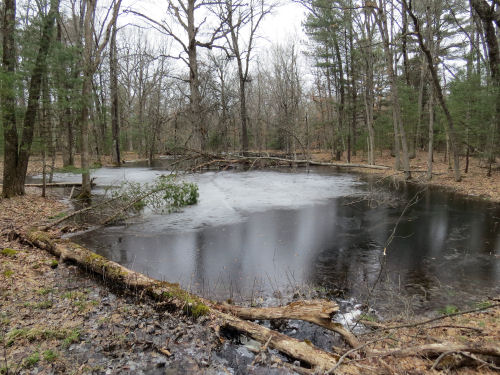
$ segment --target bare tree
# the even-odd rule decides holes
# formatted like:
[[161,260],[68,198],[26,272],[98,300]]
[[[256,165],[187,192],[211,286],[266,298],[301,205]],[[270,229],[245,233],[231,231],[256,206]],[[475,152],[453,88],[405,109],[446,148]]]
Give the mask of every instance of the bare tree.
[[395,138],[396,144],[401,144],[403,153],[403,167],[406,179],[410,179],[411,177],[408,148],[405,128],[402,120],[401,107],[399,101],[399,92],[396,73],[394,70],[394,53],[391,49],[391,43],[387,21],[385,5],[385,0],[379,0],[376,19],[382,38],[387,66],[387,72],[389,76],[393,109],[393,118],[395,133],[400,135]]
[[215,46],[215,42],[224,37],[223,26],[222,20],[216,27],[209,30],[207,37],[201,40],[202,31],[207,20],[206,16],[201,22],[196,22],[195,16],[202,10],[214,5],[213,1],[207,0],[168,0],[168,12],[181,28],[184,35],[181,35],[173,28],[171,23],[165,21],[161,22],[139,12],[130,10],[129,12],[138,15],[146,20],[161,33],[170,37],[179,45],[182,51],[178,56],[170,56],[184,61],[189,69],[190,106],[189,110],[190,114],[190,120],[193,127],[198,133],[201,151],[207,149],[208,135],[208,130],[206,124],[202,102],[202,96],[200,90],[200,80],[198,54],[198,47],[211,49]]
[[409,15],[413,22],[414,27],[414,31],[417,36],[420,47],[426,58],[428,68],[431,74],[434,89],[437,99],[440,104],[442,109],[445,114],[447,127],[448,127],[448,133],[450,140],[450,144],[454,160],[453,167],[456,181],[461,181],[461,176],[459,164],[459,152],[456,132],[453,119],[446,103],[436,67],[434,63],[435,58],[425,42],[420,27],[420,23],[413,11],[412,2],[406,3],[406,0],[402,0],[407,4],[405,5]]
[[84,198],[89,197],[91,193],[89,153],[89,116],[90,102],[92,91],[92,79],[102,59],[102,54],[108,43],[110,38],[112,28],[116,23],[121,4],[121,0],[114,0],[111,5],[112,9],[112,13],[111,18],[103,28],[104,32],[103,39],[96,42],[95,37],[97,31],[95,27],[95,20],[97,0],[85,0],[85,14],[83,26],[84,46],[82,60],[83,69],[82,96],[82,105],[80,121],[81,149],[82,187],[80,197]]
[[236,59],[238,69],[241,133],[241,147],[244,152],[248,151],[249,144],[248,135],[248,120],[246,96],[246,85],[249,79],[249,69],[258,29],[265,16],[271,12],[275,5],[266,3],[266,0],[250,0],[248,3],[240,0],[226,0],[220,5],[219,12],[219,16],[222,22],[224,22],[227,29],[225,33],[230,56]]

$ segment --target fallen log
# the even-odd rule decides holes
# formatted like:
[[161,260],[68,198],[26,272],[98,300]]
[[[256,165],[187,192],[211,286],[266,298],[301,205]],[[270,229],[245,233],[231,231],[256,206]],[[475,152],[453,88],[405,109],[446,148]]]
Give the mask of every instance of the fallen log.
[[223,313],[224,326],[243,332],[261,343],[266,343],[269,339],[269,346],[275,348],[292,358],[298,359],[302,362],[313,365],[314,370],[323,372],[329,369],[337,363],[338,356],[326,352],[317,348],[313,345],[306,342],[297,340],[288,336],[251,322],[243,320],[228,314]]
[[416,356],[429,356],[433,355],[437,356],[440,354],[448,352],[464,352],[483,355],[487,356],[498,357],[500,358],[500,346],[492,344],[481,343],[481,345],[473,343],[468,344],[446,343],[436,343],[432,344],[424,344],[424,345],[401,348],[384,351],[373,350],[369,353],[381,356],[393,356],[397,357]]
[[[57,182],[53,183],[46,183],[45,186],[48,187],[81,187],[82,185],[81,183],[65,182]],[[23,186],[28,187],[37,187],[41,188],[45,185],[42,183],[28,183]],[[93,183],[92,186],[95,186],[95,183]],[[0,186],[2,186],[1,182]]]
[[158,301],[165,302],[175,308],[189,313],[195,317],[206,314],[210,314],[220,321],[221,326],[233,329],[244,333],[264,344],[269,340],[269,346],[283,353],[308,365],[316,372],[323,372],[335,365],[338,356],[319,349],[313,345],[290,337],[252,322],[246,321],[216,309],[216,303],[193,295],[181,289],[179,285],[156,280],[129,269],[115,262],[109,260],[81,246],[66,240],[57,240],[51,237],[47,232],[33,230],[25,234],[19,234],[26,242],[45,250],[65,261],[73,263],[86,270],[99,275],[116,286],[120,286],[149,296]]
[[373,165],[353,163],[329,162],[320,162],[309,160],[296,160],[284,158],[275,157],[267,156],[260,156],[258,157],[251,157],[241,158],[239,159],[260,160],[271,160],[289,163],[302,164],[307,164],[317,166],[330,166],[342,168],[360,168],[373,169],[384,170],[391,169],[390,167],[381,165]]
[[234,155],[230,154],[226,157],[223,155],[208,153],[190,149],[186,149],[186,150],[206,159],[206,161],[192,168],[194,170],[199,169],[218,163],[226,163],[230,164],[254,162],[260,160],[265,160],[274,161],[282,163],[295,164],[302,164],[318,166],[330,166],[340,168],[361,168],[383,170],[391,169],[391,167],[380,165],[374,165],[355,163],[329,162],[320,162],[307,159],[292,159],[269,155],[262,155],[252,156],[248,154],[246,155]]
[[281,307],[250,308],[226,304],[216,305],[214,308],[230,313],[246,320],[268,320],[287,319],[307,321],[332,331],[339,333],[352,348],[360,346],[357,338],[340,324],[332,321],[332,315],[340,309],[334,301],[316,300],[304,300],[291,303],[285,306]]

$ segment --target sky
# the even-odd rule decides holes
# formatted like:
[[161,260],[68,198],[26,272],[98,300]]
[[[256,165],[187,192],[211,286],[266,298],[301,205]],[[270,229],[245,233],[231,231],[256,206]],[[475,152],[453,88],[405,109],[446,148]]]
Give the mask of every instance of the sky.
[[[306,37],[302,30],[302,23],[305,17],[305,8],[299,4],[290,0],[281,1],[281,5],[275,8],[272,13],[265,17],[258,32],[259,36],[258,46],[266,50],[272,43],[284,43],[291,38],[297,41],[306,39]],[[122,9],[132,9],[142,13],[158,21],[169,20],[166,13],[167,4],[167,0],[124,0],[122,4]],[[146,25],[137,16],[125,14],[122,14],[119,19],[119,23],[124,24],[135,24]],[[195,14],[196,22],[198,24],[204,16],[202,11]],[[173,22],[168,23],[173,24]]]
[[[300,52],[306,49],[304,44],[307,38],[303,30],[302,24],[306,16],[306,11],[303,6],[291,0],[283,0],[280,5],[275,8],[271,14],[266,15],[258,31],[259,38],[257,40],[252,59],[254,67],[256,62],[261,63],[267,60],[273,44],[285,44],[288,42],[293,42]],[[175,26],[176,22],[167,16],[167,0],[123,0],[122,9],[132,9],[158,21],[165,21],[170,25],[177,29],[176,33],[182,36],[183,41],[186,38],[185,33],[179,26]],[[122,14],[119,19],[120,25],[129,24],[136,24],[147,27],[147,21],[141,20],[139,16],[128,14]],[[148,36],[148,41],[154,45],[164,43],[165,37],[153,31],[144,31]],[[299,69],[303,72],[302,76],[305,77],[311,73],[305,58],[302,54],[299,58]],[[178,44],[172,41],[170,45],[172,55],[178,55],[181,49]],[[195,14],[195,21],[197,25],[205,16],[202,10]],[[179,60],[175,60],[180,64],[179,69],[184,69],[185,67]],[[203,41],[203,36],[200,36],[200,40]],[[210,23],[209,19],[206,24]]]
[[305,17],[305,8],[297,3],[289,0],[285,2],[270,15],[265,19],[261,29],[261,35],[265,35],[269,42],[279,43],[285,41],[292,36],[296,36],[302,40],[306,37],[302,30],[302,23]]

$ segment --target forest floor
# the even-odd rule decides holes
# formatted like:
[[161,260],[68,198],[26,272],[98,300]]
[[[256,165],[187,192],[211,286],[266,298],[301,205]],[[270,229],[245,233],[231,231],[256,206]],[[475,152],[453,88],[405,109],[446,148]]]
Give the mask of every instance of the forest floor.
[[[256,356],[244,346],[233,348],[229,342],[216,334],[209,316],[194,320],[176,312],[164,311],[154,302],[115,290],[100,279],[72,265],[63,263],[45,251],[21,242],[13,233],[26,231],[31,226],[46,223],[68,208],[55,197],[41,198],[39,189],[29,188],[26,196],[0,201],[0,374],[30,373],[45,374],[53,373],[70,374],[96,373],[101,374],[193,374],[197,373],[288,374],[291,370],[281,367],[272,352],[261,362],[254,363]],[[388,331],[367,332],[359,337],[362,343],[371,343],[364,348],[387,350],[396,347],[406,348],[430,344],[451,342],[470,347],[489,345],[497,348],[500,344],[500,308],[493,299],[475,307],[491,307],[482,311],[449,317],[422,325]],[[337,369],[337,373],[412,374],[490,374],[498,372],[478,360],[451,354],[438,362],[435,355],[427,354],[409,356],[370,354],[361,356],[355,352]],[[481,180],[490,187],[480,190],[481,183],[473,184],[465,190],[455,190],[496,200],[498,196],[498,171],[490,180]],[[481,179],[487,170],[479,168],[464,179],[466,183],[474,172]],[[382,323],[385,327],[408,322],[387,320]],[[39,166],[35,163],[30,164],[30,173],[36,173]],[[387,161],[377,160],[379,164],[391,165],[388,157]]]

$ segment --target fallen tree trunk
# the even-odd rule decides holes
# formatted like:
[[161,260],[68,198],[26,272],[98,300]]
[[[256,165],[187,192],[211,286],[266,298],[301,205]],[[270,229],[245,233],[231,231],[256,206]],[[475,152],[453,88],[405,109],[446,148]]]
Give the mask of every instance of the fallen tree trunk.
[[495,357],[500,357],[500,346],[496,345],[481,344],[481,346],[473,343],[468,344],[446,343],[435,343],[433,344],[425,344],[423,345],[396,349],[385,351],[380,351],[374,350],[370,351],[370,354],[374,354],[382,356],[393,356],[397,357],[416,356],[428,356],[433,355],[437,356],[440,354],[448,352],[465,352]]
[[[81,183],[65,182],[56,182],[54,183],[47,183],[46,182],[45,187],[81,187],[82,185]],[[45,185],[42,183],[30,183],[23,185],[26,187],[39,187],[41,188]],[[2,186],[1,182],[0,186]],[[95,184],[92,185],[95,186]]]
[[257,324],[243,320],[228,314],[220,313],[223,314],[224,326],[243,332],[247,334],[254,339],[262,343],[266,343],[270,337],[269,346],[275,348],[292,358],[298,359],[302,362],[312,365],[315,370],[323,372],[329,369],[337,363],[338,356],[328,353],[317,348],[313,345],[306,342],[295,339]]
[[219,164],[232,165],[240,163],[254,164],[258,161],[274,161],[279,163],[320,166],[327,166],[341,168],[362,168],[382,170],[390,169],[390,167],[379,165],[372,165],[351,163],[331,162],[320,162],[303,159],[291,159],[269,156],[240,156],[228,158],[221,157],[220,155],[202,155],[209,160],[199,164],[192,168],[191,170],[197,170],[205,168],[215,164]]
[[297,160],[275,157],[260,156],[258,157],[251,157],[243,158],[241,159],[258,160],[271,160],[289,163],[303,164],[307,164],[317,166],[330,166],[342,168],[362,168],[371,169],[386,170],[391,168],[386,166],[380,165],[373,165],[352,163],[330,162],[320,162],[309,160]]
[[217,304],[186,292],[176,284],[155,280],[137,272],[130,270],[91,251],[67,240],[55,240],[46,232],[35,230],[28,233],[20,235],[25,241],[47,251],[63,260],[76,264],[86,270],[100,275],[106,280],[111,282],[116,286],[120,285],[134,291],[146,294],[156,300],[168,303],[171,306],[189,313],[196,317],[208,313],[220,320],[222,326],[243,332],[258,341],[264,344],[270,339],[269,346],[283,353],[308,365],[315,371],[323,372],[335,365],[338,356],[319,349],[313,345],[290,337],[252,322],[246,321],[218,310],[214,308]]
[[266,320],[289,319],[306,321],[317,325],[340,334],[349,345],[354,348],[360,345],[358,340],[352,333],[347,330],[340,324],[332,321],[332,315],[338,311],[339,307],[335,302],[322,300],[304,300],[291,303],[285,306],[281,307],[249,308],[225,304],[214,306],[215,308],[232,314],[246,320]]

